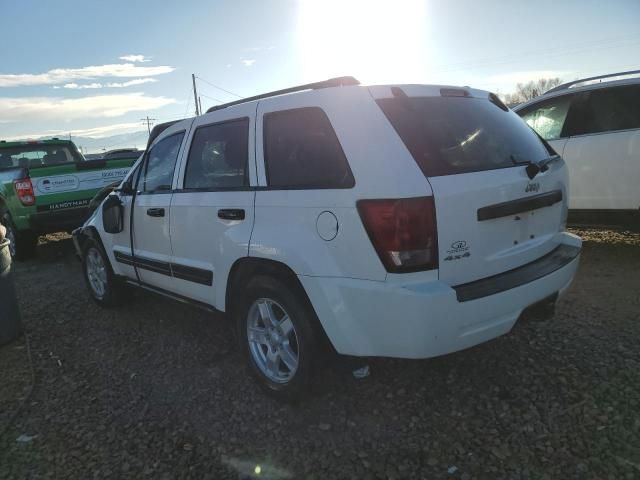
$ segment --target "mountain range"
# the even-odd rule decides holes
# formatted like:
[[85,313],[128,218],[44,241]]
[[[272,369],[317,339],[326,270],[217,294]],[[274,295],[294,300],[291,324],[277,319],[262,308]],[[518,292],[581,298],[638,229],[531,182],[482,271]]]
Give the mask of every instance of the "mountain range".
[[71,138],[76,145],[84,154],[93,153],[100,153],[114,149],[129,148],[137,148],[143,150],[146,146],[149,132],[143,131],[121,134],[98,138],[94,137],[72,136]]

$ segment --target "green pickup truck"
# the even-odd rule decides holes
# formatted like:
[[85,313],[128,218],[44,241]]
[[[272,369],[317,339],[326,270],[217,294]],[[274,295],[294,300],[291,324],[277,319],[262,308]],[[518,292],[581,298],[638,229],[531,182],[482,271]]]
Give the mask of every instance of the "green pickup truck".
[[7,237],[12,241],[11,254],[18,259],[25,259],[34,255],[39,234],[73,230],[84,222],[90,201],[95,194],[105,186],[123,179],[140,153],[132,153],[131,158],[86,160],[71,141],[53,139],[51,140],[11,142],[0,141],[0,222],[7,227]]

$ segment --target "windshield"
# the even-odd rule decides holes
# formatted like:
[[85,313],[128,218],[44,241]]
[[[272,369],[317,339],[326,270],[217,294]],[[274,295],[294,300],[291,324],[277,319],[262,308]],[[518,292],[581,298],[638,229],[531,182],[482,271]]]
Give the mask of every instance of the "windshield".
[[504,110],[486,99],[463,97],[402,97],[376,100],[379,105],[403,141],[426,176],[439,176],[515,166],[513,158],[536,162],[548,157],[548,151],[532,130],[513,112]]
[[29,168],[41,166],[48,166],[72,163],[83,161],[83,157],[75,150],[66,145],[46,145],[32,144],[0,149],[0,169],[16,167],[22,167]]

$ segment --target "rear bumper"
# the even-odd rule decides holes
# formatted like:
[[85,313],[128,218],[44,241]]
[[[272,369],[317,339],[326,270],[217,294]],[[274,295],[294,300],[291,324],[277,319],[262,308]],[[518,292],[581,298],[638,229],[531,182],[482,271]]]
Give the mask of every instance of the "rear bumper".
[[71,208],[58,211],[48,212],[43,212],[32,214],[29,219],[31,228],[34,232],[42,234],[46,233],[50,233],[75,229],[83,224],[89,212],[88,207],[79,207],[75,208]]
[[[524,309],[558,292],[562,294],[571,283],[578,267],[581,242],[575,235],[563,234],[560,245],[563,261],[549,262],[549,255],[517,270],[479,282],[488,282],[483,287],[489,288],[505,281],[498,277],[510,275],[519,270],[514,286],[491,293],[490,289],[485,291],[486,295],[478,296],[478,289],[474,286],[474,298],[459,301],[460,289],[469,285],[454,288],[440,281],[400,284],[340,278],[299,277],[329,338],[339,353],[360,356],[383,356],[403,358],[426,358],[446,354],[474,346],[509,332]],[[527,266],[531,276],[527,278],[523,271]],[[558,254],[550,260],[558,260]]]

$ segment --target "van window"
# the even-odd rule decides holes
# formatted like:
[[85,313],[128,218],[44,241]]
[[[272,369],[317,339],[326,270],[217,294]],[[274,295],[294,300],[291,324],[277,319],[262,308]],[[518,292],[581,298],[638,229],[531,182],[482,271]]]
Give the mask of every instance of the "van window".
[[180,132],[172,135],[161,140],[150,149],[148,156],[148,160],[145,166],[141,181],[142,187],[141,191],[146,192],[150,192],[164,190],[171,190],[173,176],[179,150],[184,136],[184,132]]
[[567,122],[567,135],[579,135],[599,133],[610,131],[633,129],[640,128],[640,85],[633,85],[595,90],[578,95],[571,108]]
[[521,118],[510,110],[506,111],[487,99],[468,97],[400,97],[381,99],[377,102],[426,176],[439,176],[500,168],[513,167],[516,161],[538,161],[550,155],[543,143]]
[[243,187],[248,185],[248,140],[249,118],[199,127],[194,134],[187,162],[184,183],[184,189],[219,189]]
[[352,188],[355,182],[342,148],[326,114],[319,107],[308,107],[264,114],[264,153],[268,183],[270,187],[283,188]]
[[536,105],[526,109],[524,113],[518,112],[528,125],[534,129],[540,136],[546,140],[553,140],[561,138],[563,129],[571,101],[572,95],[567,95],[551,99],[536,104]]

